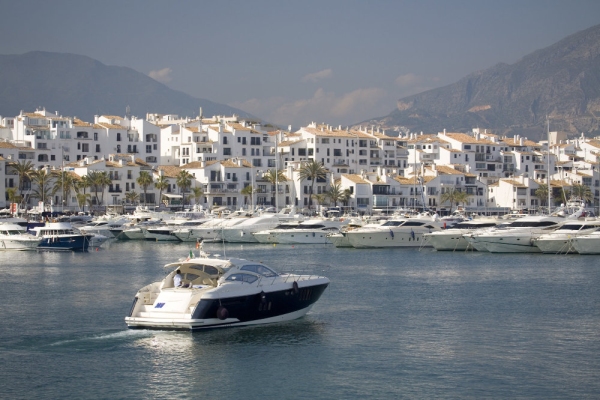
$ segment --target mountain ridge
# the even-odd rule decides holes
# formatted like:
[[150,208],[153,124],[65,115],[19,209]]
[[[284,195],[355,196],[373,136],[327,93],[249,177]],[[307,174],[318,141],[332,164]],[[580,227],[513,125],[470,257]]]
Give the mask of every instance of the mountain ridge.
[[256,118],[239,109],[205,99],[196,98],[185,93],[172,89],[142,73],[128,67],[109,66],[87,56],[68,53],[57,53],[41,51],[34,51],[18,55],[0,55],[0,116],[14,116],[19,114],[21,110],[30,111],[39,107],[54,110],[92,122],[94,115],[123,115],[129,105],[132,114],[142,117],[147,113],[174,114],[184,117],[198,115],[201,107],[204,116],[236,114],[243,117]]
[[475,127],[488,128],[499,134],[519,134],[540,139],[546,130],[546,118],[550,120],[551,130],[560,130],[572,134],[583,132],[600,135],[600,78],[600,24],[567,37],[554,44],[526,55],[513,64],[499,63],[487,69],[474,72],[452,84],[399,99],[395,110],[386,116],[365,121],[360,124],[374,125],[393,130],[438,132],[444,129],[455,131],[468,131]]

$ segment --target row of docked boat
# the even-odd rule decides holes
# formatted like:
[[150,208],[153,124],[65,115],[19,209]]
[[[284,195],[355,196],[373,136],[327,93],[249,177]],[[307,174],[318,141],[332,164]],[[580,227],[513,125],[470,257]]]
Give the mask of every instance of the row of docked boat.
[[600,220],[592,216],[581,207],[572,213],[566,215],[562,209],[549,215],[526,216],[510,221],[506,221],[490,219],[482,219],[464,222],[444,231],[436,232],[426,235],[426,239],[429,245],[440,251],[474,250],[495,253],[549,253],[558,254],[565,253],[600,254]]

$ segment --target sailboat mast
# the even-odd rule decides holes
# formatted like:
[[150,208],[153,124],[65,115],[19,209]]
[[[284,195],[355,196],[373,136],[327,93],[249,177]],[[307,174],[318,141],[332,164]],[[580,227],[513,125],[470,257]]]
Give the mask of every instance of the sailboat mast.
[[547,147],[548,145],[547,152],[547,180],[548,202],[548,213],[550,216],[551,212],[551,202],[550,204],[551,198],[550,177],[550,137],[549,124],[549,120],[547,117]]

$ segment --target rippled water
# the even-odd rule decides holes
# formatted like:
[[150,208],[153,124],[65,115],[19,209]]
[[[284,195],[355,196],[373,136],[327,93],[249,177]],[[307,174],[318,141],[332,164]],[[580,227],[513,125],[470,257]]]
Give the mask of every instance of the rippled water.
[[280,269],[321,265],[332,283],[306,318],[284,324],[207,331],[195,333],[127,330],[123,319],[138,288],[163,277],[162,265],[188,254],[190,245],[147,242],[115,242],[90,253],[0,252],[0,298],[4,317],[0,325],[0,398],[194,398],[227,399],[299,398],[597,398],[600,390],[600,264],[595,256],[524,254],[446,253],[425,249],[339,249],[332,246],[205,245],[205,250],[226,256],[254,259]]

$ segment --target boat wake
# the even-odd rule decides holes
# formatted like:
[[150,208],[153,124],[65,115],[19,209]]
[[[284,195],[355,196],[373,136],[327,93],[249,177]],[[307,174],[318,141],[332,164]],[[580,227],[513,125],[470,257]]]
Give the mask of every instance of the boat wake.
[[61,340],[48,344],[49,347],[61,347],[67,345],[71,346],[79,344],[94,343],[100,341],[126,341],[149,337],[153,335],[153,333],[149,331],[143,330],[134,331],[130,330],[125,330],[112,333],[103,334],[77,338]]

